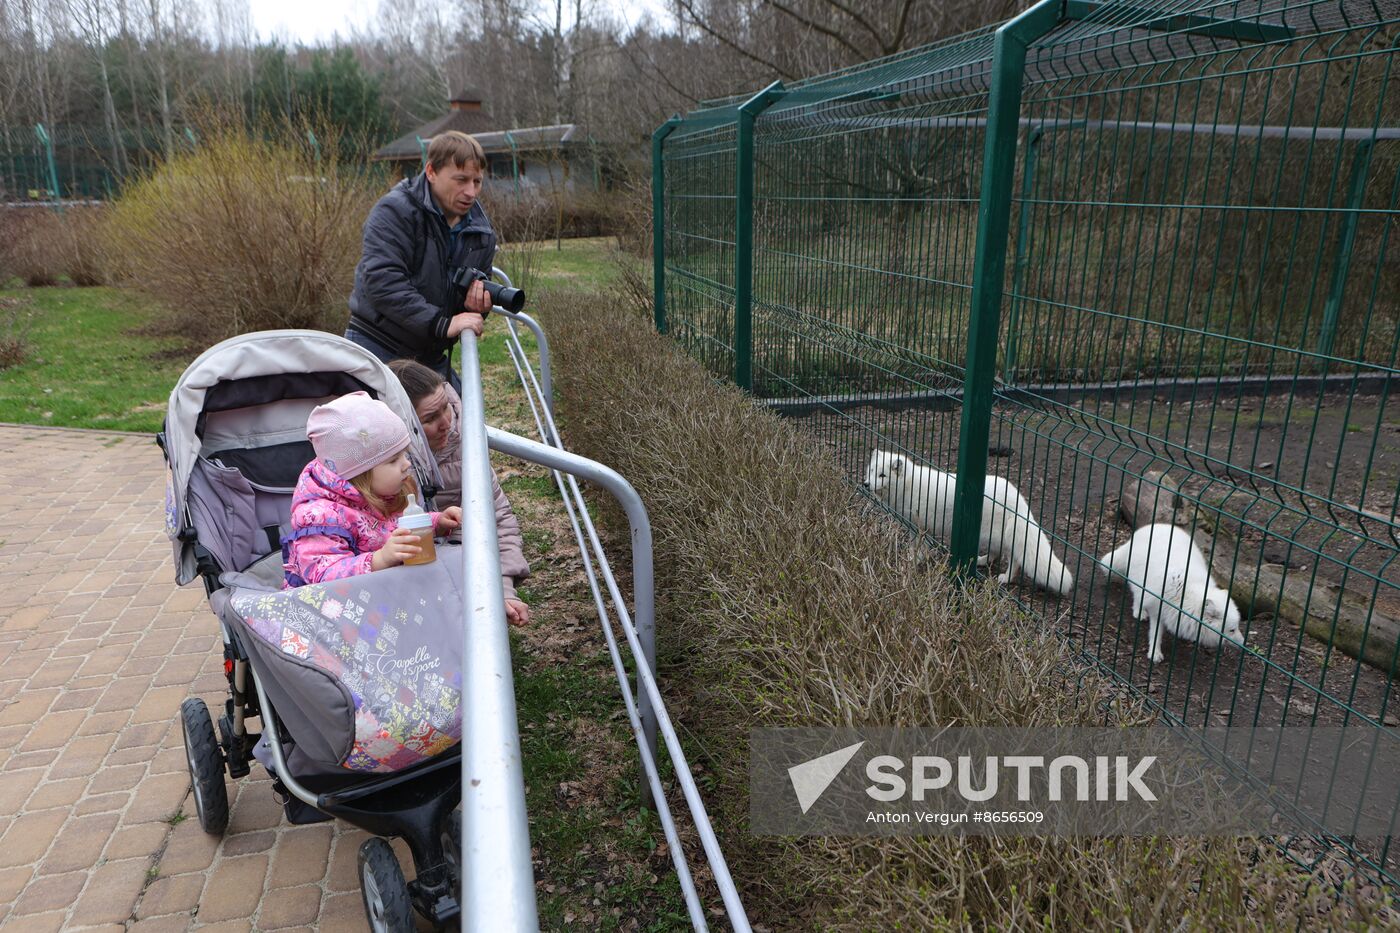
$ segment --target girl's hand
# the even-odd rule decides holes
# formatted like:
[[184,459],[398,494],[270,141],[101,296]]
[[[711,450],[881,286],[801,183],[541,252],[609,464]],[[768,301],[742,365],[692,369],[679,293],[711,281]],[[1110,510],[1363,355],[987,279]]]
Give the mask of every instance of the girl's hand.
[[521,627],[527,625],[530,621],[529,607],[519,599],[505,598],[506,619],[511,626]]
[[460,506],[450,506],[439,514],[437,525],[439,530],[443,535],[460,528],[462,522],[462,510]]
[[422,552],[418,534],[407,528],[395,528],[383,546],[374,552],[371,564],[371,570],[380,570],[399,565]]

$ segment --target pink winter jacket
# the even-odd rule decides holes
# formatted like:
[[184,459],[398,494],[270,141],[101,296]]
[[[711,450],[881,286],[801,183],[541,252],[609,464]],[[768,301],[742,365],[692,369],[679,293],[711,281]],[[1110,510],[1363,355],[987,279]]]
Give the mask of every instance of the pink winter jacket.
[[[313,459],[303,470],[294,491],[291,510],[291,531],[283,541],[285,586],[292,587],[369,573],[374,552],[382,547],[396,526],[399,515],[384,516],[370,506],[359,491],[347,480],[328,468],[318,459]],[[436,529],[441,512],[432,512],[431,516]]]

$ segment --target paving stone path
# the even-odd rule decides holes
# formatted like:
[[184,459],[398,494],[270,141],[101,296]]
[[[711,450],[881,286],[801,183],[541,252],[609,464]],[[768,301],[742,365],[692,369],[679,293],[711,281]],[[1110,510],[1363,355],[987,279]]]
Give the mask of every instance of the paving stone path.
[[205,835],[195,818],[177,713],[184,697],[201,696],[215,710],[225,696],[217,625],[199,583],[177,589],[162,514],[165,471],[160,452],[147,435],[0,425],[0,834],[0,928],[39,933],[46,930],[221,931],[308,929],[351,931],[366,929],[356,870],[357,851],[366,834],[340,824],[287,825],[261,769],[229,788],[232,821],[224,838]]

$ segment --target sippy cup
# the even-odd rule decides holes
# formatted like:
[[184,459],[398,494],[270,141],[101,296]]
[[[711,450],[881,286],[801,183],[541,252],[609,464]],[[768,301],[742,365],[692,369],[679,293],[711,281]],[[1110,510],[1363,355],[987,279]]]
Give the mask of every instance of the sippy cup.
[[398,522],[398,527],[410,529],[418,535],[421,550],[418,555],[405,561],[405,565],[419,565],[431,563],[435,560],[435,548],[432,518],[417,504],[415,495],[409,493],[407,506]]

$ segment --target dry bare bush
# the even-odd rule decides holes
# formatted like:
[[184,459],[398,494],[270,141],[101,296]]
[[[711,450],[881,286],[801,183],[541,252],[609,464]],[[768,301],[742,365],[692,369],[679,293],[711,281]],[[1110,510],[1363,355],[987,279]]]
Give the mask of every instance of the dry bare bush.
[[547,203],[527,192],[517,196],[506,196],[498,192],[489,199],[483,198],[483,205],[499,238],[499,250],[494,263],[509,275],[514,286],[530,292],[534,286],[536,258],[552,226],[547,211]]
[[85,207],[67,210],[63,216],[63,247],[65,251],[65,267],[68,278],[76,285],[85,287],[106,285],[110,280],[106,242],[102,228],[106,220],[107,212],[105,207]]
[[617,274],[617,290],[621,294],[624,306],[634,309],[637,313],[650,317],[654,309],[654,283],[650,266],[638,263],[635,256],[624,247],[613,253],[610,260]]
[[9,252],[10,271],[30,287],[52,286],[59,283],[64,271],[64,233],[61,219],[54,211],[41,208],[31,208],[23,211],[14,224],[14,235]]
[[97,207],[68,207],[61,211],[43,207],[5,210],[4,233],[7,246],[0,260],[0,278],[12,273],[31,287],[58,285],[65,278],[76,286],[104,285],[107,279],[101,227],[105,211]]
[[[818,442],[716,381],[638,316],[596,296],[553,292],[538,308],[550,331],[565,436],[571,448],[620,470],[643,495],[653,524],[663,671],[695,757],[715,784],[706,799],[754,921],[775,928],[834,929],[1254,929],[1392,924],[1397,917],[1375,891],[1342,893],[1286,862],[1267,841],[1189,838],[759,838],[747,829],[747,739],[750,728],[827,725],[1014,726],[1132,725],[1152,717],[1075,659],[1062,639],[1026,616],[993,584],[961,590],[949,582],[945,567],[863,503]],[[622,542],[627,535],[614,510],[607,521]]]
[[611,233],[618,238],[619,249],[647,259],[652,255],[653,246],[652,233],[652,218],[653,206],[650,182],[643,184],[632,183],[612,191],[613,204],[612,215],[613,221]]
[[33,322],[28,299],[0,296],[0,371],[19,365],[27,359],[29,347],[27,337]]
[[11,207],[0,206],[0,287],[5,287],[14,275],[13,259],[14,245],[18,237],[21,220],[21,211]]
[[[176,157],[124,191],[111,212],[107,242],[126,282],[168,308],[167,329],[204,344],[244,332],[281,328],[343,329],[355,266],[360,254],[362,224],[382,188],[361,171],[320,157],[297,132],[287,131],[275,140],[253,136],[236,127],[205,128],[198,151]],[[333,135],[319,132],[322,152],[337,152]]]
[[614,191],[595,191],[572,188],[552,188],[537,185],[523,186],[517,193],[509,182],[497,180],[482,195],[482,204],[499,236],[506,242],[521,242],[532,239],[563,239],[616,234],[626,221],[627,203]]

